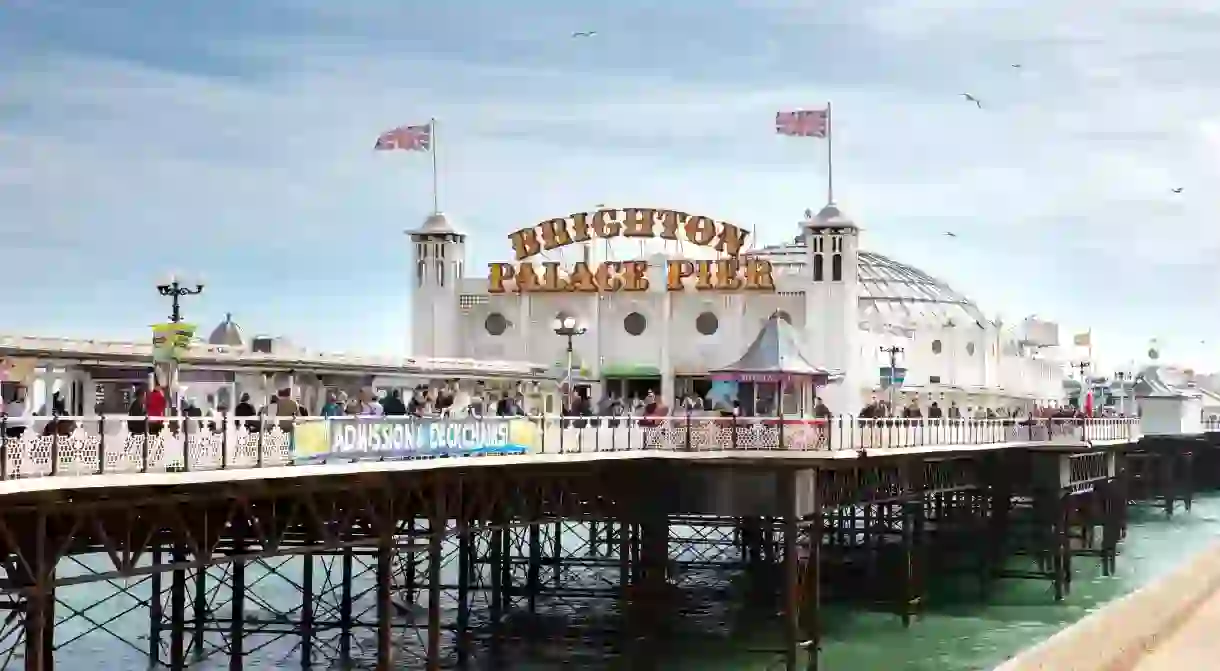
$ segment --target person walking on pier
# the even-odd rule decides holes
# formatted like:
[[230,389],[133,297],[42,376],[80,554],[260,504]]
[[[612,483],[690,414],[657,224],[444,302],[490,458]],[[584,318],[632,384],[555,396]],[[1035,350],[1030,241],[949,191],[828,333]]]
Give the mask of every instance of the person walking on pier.
[[407,408],[401,398],[401,392],[397,389],[390,389],[382,403],[383,411],[385,416],[403,416],[407,414]]
[[29,427],[30,423],[29,409],[24,386],[18,385],[15,390],[15,395],[12,401],[4,404],[3,409],[5,417],[4,421],[5,425],[4,436],[11,438],[20,438]]
[[274,402],[268,409],[268,414],[277,417],[288,418],[280,422],[280,427],[283,432],[287,434],[292,432],[294,424],[294,418],[301,414],[301,409],[299,405],[295,400],[291,398],[291,389],[285,388],[279,390]]
[[332,391],[328,393],[326,402],[321,411],[322,417],[332,417],[339,416],[344,414],[344,407],[345,403],[341,401],[336,393]]

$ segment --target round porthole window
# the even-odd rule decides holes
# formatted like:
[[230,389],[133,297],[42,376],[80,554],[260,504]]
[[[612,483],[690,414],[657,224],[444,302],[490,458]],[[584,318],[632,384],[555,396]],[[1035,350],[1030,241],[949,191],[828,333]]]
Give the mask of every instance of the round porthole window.
[[645,316],[637,312],[633,312],[626,316],[623,323],[625,331],[632,336],[639,336],[646,330],[647,324],[647,320]]
[[942,343],[939,339],[932,341],[932,352],[935,354],[940,354],[942,351]]
[[508,329],[508,323],[505,317],[499,313],[491,313],[486,317],[484,325],[487,333],[493,336],[500,336]]
[[708,336],[715,334],[717,332],[719,323],[716,315],[709,310],[700,314],[695,321],[695,325],[698,332],[703,335]]

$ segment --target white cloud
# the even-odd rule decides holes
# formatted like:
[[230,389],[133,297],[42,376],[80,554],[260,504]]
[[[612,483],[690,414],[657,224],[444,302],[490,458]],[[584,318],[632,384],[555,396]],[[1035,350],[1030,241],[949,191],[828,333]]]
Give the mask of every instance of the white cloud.
[[[69,285],[138,289],[142,274],[192,266],[232,286],[208,308],[220,315],[232,303],[256,306],[265,287],[283,281],[338,296],[350,281],[384,284],[385,310],[404,310],[403,291],[394,278],[406,252],[393,241],[429,208],[427,157],[372,153],[375,133],[391,125],[439,117],[444,209],[478,232],[474,264],[504,253],[503,234],[536,220],[606,202],[676,206],[757,227],[765,239],[790,238],[801,209],[821,205],[825,145],[772,136],[771,119],[776,109],[834,101],[838,199],[866,226],[866,245],[944,277],[992,312],[1054,314],[1096,326],[1097,339],[1142,349],[1147,337],[1181,331],[1184,343],[1220,324],[1197,308],[1217,296],[1209,262],[1220,249],[1220,228],[1211,225],[1220,197],[1212,182],[1220,175],[1220,79],[1210,71],[1220,51],[1207,27],[1220,25],[1217,2],[967,2],[873,1],[828,8],[823,3],[770,0],[750,8],[738,42],[707,36],[686,54],[672,25],[621,36],[608,29],[601,55],[563,52],[546,65],[510,55],[540,48],[520,35],[500,63],[474,57],[456,43],[431,59],[387,42],[311,35],[211,40],[207,52],[249,67],[251,75],[202,74],[71,52],[45,53],[4,71],[6,104],[25,113],[0,122],[0,225],[32,250],[13,262],[27,274],[63,258],[54,273]],[[358,334],[298,315],[292,301],[259,318],[299,339],[352,348],[399,348],[391,336]],[[335,31],[356,32],[365,21],[391,26],[402,14],[328,8]],[[554,32],[570,22],[612,27],[611,19],[554,16],[528,31]],[[376,301],[327,307],[332,322],[349,323]],[[1220,356],[1183,345],[1182,356],[1220,365]],[[984,100],[977,111],[958,96],[967,89]],[[944,230],[957,232],[959,241],[947,247]]]

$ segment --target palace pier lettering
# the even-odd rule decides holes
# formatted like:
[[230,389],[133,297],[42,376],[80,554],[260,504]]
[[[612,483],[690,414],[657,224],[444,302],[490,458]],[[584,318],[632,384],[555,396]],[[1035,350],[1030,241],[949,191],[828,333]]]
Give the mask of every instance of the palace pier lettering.
[[518,265],[507,263],[489,263],[489,293],[508,292],[636,292],[650,290],[652,281],[649,277],[650,264],[646,261],[608,261],[592,264],[586,260],[573,264],[568,271],[558,262],[533,263],[524,261],[538,254],[598,238],[657,238],[674,241],[683,240],[721,252],[726,258],[697,260],[671,260],[666,263],[664,283],[669,291],[681,291],[691,286],[700,291],[775,291],[771,264],[763,260],[740,256],[750,232],[734,225],[679,211],[647,208],[605,208],[592,213],[575,213],[563,218],[549,219],[536,226],[519,230],[509,235]]
[[[648,275],[650,265],[646,260],[608,261],[597,264],[577,262],[566,273],[558,262],[512,264],[508,263],[489,263],[489,292],[496,294],[512,291],[517,293],[538,292],[637,292],[650,290],[651,284]],[[731,258],[714,260],[669,260],[666,265],[666,288],[671,291],[682,291],[691,285],[699,291],[751,291],[774,292],[775,288],[771,264],[767,261],[749,258],[743,259]]]

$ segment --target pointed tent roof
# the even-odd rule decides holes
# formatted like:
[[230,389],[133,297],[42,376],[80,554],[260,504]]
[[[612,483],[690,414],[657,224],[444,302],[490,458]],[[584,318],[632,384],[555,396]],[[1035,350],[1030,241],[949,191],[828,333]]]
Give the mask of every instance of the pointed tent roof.
[[810,363],[800,350],[798,334],[790,323],[777,312],[769,318],[743,356],[733,364],[712,371],[712,375],[763,380],[788,377],[809,378],[825,381],[838,380],[843,376],[841,371],[827,369]]
[[1166,398],[1198,398],[1202,396],[1200,390],[1188,383],[1186,379],[1179,373],[1162,366],[1152,365],[1145,368],[1137,374],[1134,385],[1134,392],[1137,398],[1157,397]]

